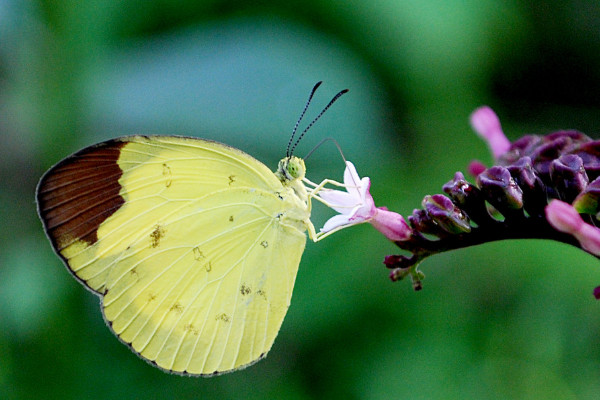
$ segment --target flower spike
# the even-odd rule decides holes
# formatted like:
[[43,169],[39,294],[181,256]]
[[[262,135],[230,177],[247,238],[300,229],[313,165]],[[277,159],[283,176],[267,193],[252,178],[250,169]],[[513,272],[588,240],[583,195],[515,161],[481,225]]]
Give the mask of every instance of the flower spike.
[[[476,132],[486,140],[494,156],[496,165],[489,168],[478,162],[472,162],[468,169],[476,178],[475,184],[468,182],[462,173],[457,172],[452,180],[443,186],[446,196],[440,194],[425,196],[421,209],[416,209],[409,217],[412,234],[404,240],[394,242],[401,249],[407,251],[410,255],[392,255],[385,258],[384,264],[390,270],[390,278],[395,281],[411,276],[414,289],[420,289],[423,276],[418,268],[424,259],[434,254],[498,240],[532,238],[553,240],[577,246],[600,259],[600,218],[600,143],[577,131],[559,131],[544,136],[526,135],[511,144],[505,136],[497,116],[490,108],[483,106],[471,114],[471,123]],[[600,286],[594,290],[594,296],[600,299]]]

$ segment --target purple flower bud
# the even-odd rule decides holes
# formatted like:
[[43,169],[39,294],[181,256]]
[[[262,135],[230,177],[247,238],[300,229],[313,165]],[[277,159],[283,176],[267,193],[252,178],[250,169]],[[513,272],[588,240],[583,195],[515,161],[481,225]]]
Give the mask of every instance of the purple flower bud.
[[513,210],[517,210],[523,208],[523,192],[512,177],[508,169],[500,166],[494,166],[484,172],[477,177],[477,183],[489,202],[502,213],[504,214]]
[[508,151],[499,158],[500,165],[509,165],[513,163],[522,157],[525,156],[531,155],[535,148],[542,144],[542,138],[536,135],[525,135],[511,144],[511,146]]
[[490,218],[486,208],[485,201],[479,189],[474,185],[465,180],[464,176],[461,172],[457,172],[455,175],[453,180],[446,183],[443,187],[444,192],[452,199],[452,202],[464,210],[469,217],[478,224],[482,224],[490,220]]
[[536,180],[537,176],[535,171],[530,157],[524,156],[512,165],[506,166],[512,176],[521,188],[526,187],[534,189],[536,185]]
[[472,191],[473,189],[478,190],[478,189],[465,180],[464,175],[460,172],[455,172],[454,179],[450,181],[443,185],[442,190],[447,194],[456,202],[462,204],[466,202],[468,196]]
[[450,199],[440,193],[432,196],[426,196],[422,203],[423,207],[436,224],[442,228],[445,231],[452,234],[456,234],[470,232],[471,229],[468,216],[459,208],[454,205]]
[[525,135],[513,142],[511,147],[511,151],[515,151],[525,156],[531,154],[534,148],[540,145],[543,140],[540,136],[536,135]]
[[428,234],[439,235],[444,233],[438,226],[431,218],[425,210],[419,209],[414,209],[412,214],[408,218],[410,224],[413,228],[414,234]]
[[389,255],[385,257],[383,262],[386,267],[390,269],[393,268],[397,268],[402,261],[402,259],[406,258],[405,256],[397,255]]
[[384,257],[384,265],[389,269],[393,269],[398,268],[405,269],[413,264],[410,258],[403,255],[389,255]]
[[574,130],[564,130],[560,131],[557,131],[549,134],[544,137],[544,141],[551,142],[557,140],[561,140],[566,139],[569,143],[582,142],[586,142],[590,140],[588,136],[578,131]]
[[599,286],[594,289],[593,294],[596,299],[600,300],[600,286]]
[[560,157],[561,155],[570,153],[578,146],[580,141],[590,140],[588,137],[576,131],[558,131],[543,137],[543,143],[534,149],[531,154],[523,154],[530,156],[534,163],[535,169],[541,174],[545,175],[549,173],[550,165],[552,161]]
[[575,150],[571,153],[578,155],[583,161],[584,167],[587,173],[590,180],[594,180],[600,176],[600,140],[596,140],[592,141],[590,138],[590,142],[579,144]]
[[523,201],[525,210],[531,215],[543,215],[543,211],[547,203],[547,189],[538,176],[532,164],[530,157],[524,156],[515,163],[506,167],[515,181],[523,191]]
[[569,154],[560,156],[558,159],[552,161],[550,165],[550,178],[558,194],[563,201],[570,203],[574,200],[581,191],[585,189],[589,181],[588,177],[584,168],[582,159],[578,155]]

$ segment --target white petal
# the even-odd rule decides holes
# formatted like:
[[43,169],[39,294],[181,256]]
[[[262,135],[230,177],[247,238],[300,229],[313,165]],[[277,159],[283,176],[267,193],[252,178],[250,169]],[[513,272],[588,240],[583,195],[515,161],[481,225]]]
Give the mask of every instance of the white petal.
[[319,197],[329,203],[331,208],[338,212],[343,214],[347,214],[351,212],[352,208],[356,206],[359,199],[353,196],[348,193],[337,190],[324,190],[318,193]]
[[363,177],[359,184],[360,186],[359,191],[359,195],[362,200],[366,200],[367,195],[372,198],[369,191],[370,187],[370,178],[366,177],[364,179]]
[[350,161],[346,161],[346,168],[344,172],[344,184],[348,193],[360,197],[359,191],[357,187],[361,185],[361,180],[358,174],[354,165]]
[[356,219],[368,220],[374,216],[376,212],[375,204],[371,201],[372,202],[366,202],[355,208],[350,216],[351,220]]
[[327,232],[332,230],[340,226],[342,226],[350,224],[349,217],[345,215],[340,214],[332,217],[328,220],[326,222],[321,230],[321,232]]

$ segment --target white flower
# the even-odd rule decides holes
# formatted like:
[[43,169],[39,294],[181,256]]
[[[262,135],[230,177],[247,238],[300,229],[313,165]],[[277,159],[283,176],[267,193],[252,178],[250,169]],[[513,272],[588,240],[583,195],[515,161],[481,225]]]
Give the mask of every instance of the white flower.
[[387,210],[385,207],[376,208],[372,197],[369,191],[371,183],[369,177],[360,178],[352,162],[346,161],[343,187],[347,190],[321,189],[317,195],[324,204],[340,213],[326,221],[320,233],[333,232],[346,227],[366,222],[370,223],[390,240],[394,241],[407,240],[410,236],[412,231],[401,215]]

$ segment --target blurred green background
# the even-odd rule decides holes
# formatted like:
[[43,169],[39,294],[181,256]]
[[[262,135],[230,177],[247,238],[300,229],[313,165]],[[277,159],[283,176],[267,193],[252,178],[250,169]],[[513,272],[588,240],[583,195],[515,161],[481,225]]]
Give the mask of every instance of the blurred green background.
[[[305,137],[296,153],[303,156],[324,137],[334,137],[362,176],[371,176],[375,202],[408,216],[426,194],[441,193],[441,186],[474,158],[492,162],[486,146],[471,132],[467,116],[476,107],[486,103],[496,109],[511,140],[525,133],[547,133],[560,128],[576,128],[598,138],[600,121],[600,1],[518,1],[291,0],[287,1],[159,0],[132,1],[0,0],[0,399],[168,398],[189,399],[339,398],[350,399],[597,399],[600,393],[600,303],[593,298],[591,289],[600,284],[600,262],[584,253],[560,244],[537,241],[495,243],[436,256],[424,262],[424,290],[414,294],[409,282],[390,283],[381,260],[397,249],[368,225],[347,229],[318,244],[309,243],[301,263],[291,308],[269,357],[244,371],[208,379],[168,375],[139,360],[105,328],[96,297],[71,278],[47,242],[35,212],[34,189],[41,174],[57,161],[82,147],[112,137],[136,133],[192,135],[222,141],[246,151],[274,168],[284,153],[289,134],[315,81],[324,80],[307,118],[313,117],[339,89],[351,89]],[[335,146],[325,143],[307,161],[309,179],[341,178],[343,163]],[[321,224],[329,214],[317,205],[316,224]]]

